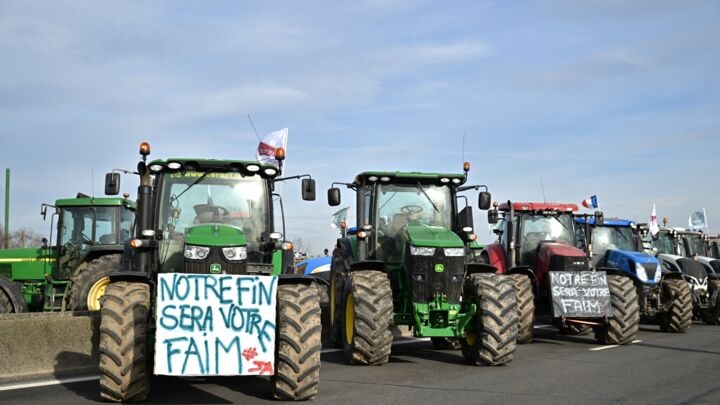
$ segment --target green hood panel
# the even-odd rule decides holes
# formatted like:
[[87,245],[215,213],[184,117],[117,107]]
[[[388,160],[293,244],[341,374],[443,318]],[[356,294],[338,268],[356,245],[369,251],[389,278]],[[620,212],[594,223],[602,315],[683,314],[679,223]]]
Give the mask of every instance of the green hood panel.
[[242,228],[223,224],[204,224],[188,227],[185,232],[185,243],[188,245],[211,246],[245,246],[247,243],[246,236]]
[[456,234],[447,228],[418,223],[410,223],[406,226],[408,238],[412,246],[423,247],[438,247],[442,248],[463,247],[464,245],[462,239]]

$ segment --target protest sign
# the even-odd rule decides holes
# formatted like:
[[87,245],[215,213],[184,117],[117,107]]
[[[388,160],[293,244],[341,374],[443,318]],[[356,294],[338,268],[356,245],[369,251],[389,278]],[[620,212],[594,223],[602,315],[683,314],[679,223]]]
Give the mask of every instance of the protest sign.
[[612,316],[611,298],[608,286],[606,273],[601,271],[550,271],[550,284],[554,316],[596,318]]

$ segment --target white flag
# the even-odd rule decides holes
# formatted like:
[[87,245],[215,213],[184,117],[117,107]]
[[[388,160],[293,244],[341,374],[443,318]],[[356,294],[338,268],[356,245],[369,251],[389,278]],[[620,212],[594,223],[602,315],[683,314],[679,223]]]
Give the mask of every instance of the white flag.
[[699,230],[703,228],[707,228],[707,222],[706,218],[705,209],[703,208],[697,210],[691,214],[688,221],[689,223],[689,228],[693,230]]
[[347,217],[350,206],[349,206],[339,210],[332,215],[331,223],[331,227],[338,229],[342,227],[342,222],[345,221],[347,226]]
[[262,137],[258,147],[257,160],[262,163],[269,163],[279,167],[279,162],[275,158],[277,148],[284,148],[287,154],[288,127],[280,130],[269,133]]
[[659,227],[657,222],[656,209],[655,204],[653,204],[653,207],[648,227],[649,231],[652,236],[655,236],[659,231]]

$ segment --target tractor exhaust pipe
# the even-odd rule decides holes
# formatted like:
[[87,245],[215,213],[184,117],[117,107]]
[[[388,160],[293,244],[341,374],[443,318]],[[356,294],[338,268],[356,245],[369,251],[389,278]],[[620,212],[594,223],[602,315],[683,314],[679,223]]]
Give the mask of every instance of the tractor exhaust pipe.
[[509,215],[507,231],[508,232],[507,239],[509,245],[507,249],[509,257],[508,258],[508,264],[509,262],[508,270],[516,266],[516,238],[514,214],[514,209],[512,204],[510,200],[508,200],[509,211]]

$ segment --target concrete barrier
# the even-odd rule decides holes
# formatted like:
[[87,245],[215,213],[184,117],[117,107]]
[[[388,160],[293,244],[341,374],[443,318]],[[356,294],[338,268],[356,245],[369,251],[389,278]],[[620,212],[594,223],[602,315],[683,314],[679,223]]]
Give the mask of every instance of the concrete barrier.
[[58,377],[84,373],[96,373],[98,364],[98,347],[99,337],[98,333],[100,320],[99,313],[77,312],[68,312],[64,313],[28,313],[0,315],[0,383],[22,380],[49,374]]

